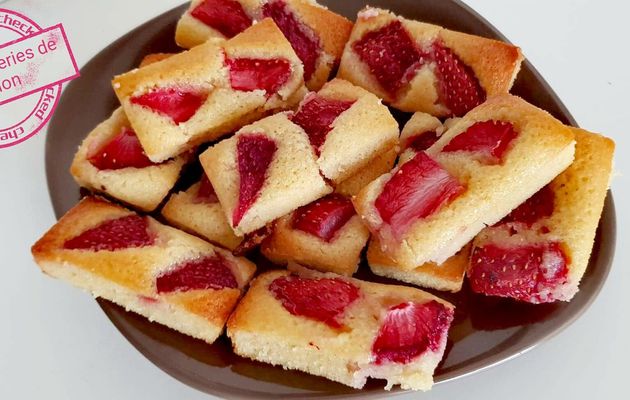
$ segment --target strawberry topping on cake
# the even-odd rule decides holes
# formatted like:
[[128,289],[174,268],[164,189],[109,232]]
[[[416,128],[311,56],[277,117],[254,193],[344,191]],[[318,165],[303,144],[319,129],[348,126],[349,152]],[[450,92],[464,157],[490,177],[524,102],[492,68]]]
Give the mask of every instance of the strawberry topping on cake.
[[504,223],[511,222],[523,223],[530,226],[542,219],[551,216],[554,210],[555,195],[552,189],[549,185],[546,185],[524,203],[515,209],[500,222]]
[[291,228],[308,233],[330,243],[335,235],[356,213],[350,200],[338,194],[331,194],[314,202],[302,207],[295,211]]
[[406,364],[427,351],[437,351],[453,320],[453,311],[434,300],[421,304],[409,302],[399,304],[390,308],[387,312],[384,321],[372,346],[372,350],[375,364],[395,363]]
[[63,249],[73,250],[78,249],[82,250],[99,251],[104,250],[111,251],[148,246],[154,245],[155,237],[148,230],[148,220],[144,217],[136,215],[130,215],[123,217],[107,221],[82,233],[77,236],[66,241],[63,245]]
[[263,185],[266,178],[267,171],[277,149],[277,145],[272,139],[260,134],[243,134],[238,136],[237,145],[237,161],[240,180],[239,194],[237,206],[234,210],[232,219],[234,226],[238,225],[246,212],[256,200]]
[[291,73],[291,65],[286,59],[259,59],[245,58],[229,59],[226,60],[229,70],[231,87],[235,90],[244,91],[265,90],[268,96],[275,94],[289,80]]
[[129,167],[138,168],[142,168],[155,165],[146,155],[134,131],[128,127],[123,127],[118,135],[113,138],[87,159],[95,167],[100,170],[116,170]]
[[302,62],[304,66],[304,80],[308,81],[312,75],[316,68],[316,64],[321,52],[321,48],[320,41],[316,33],[308,26],[300,22],[295,14],[289,10],[284,0],[273,0],[266,3],[263,7],[263,16],[272,18],[276,24],[283,33]]
[[433,43],[431,51],[431,58],[436,62],[436,75],[439,83],[438,90],[441,100],[448,108],[453,116],[462,116],[475,107],[485,101],[486,95],[472,69],[467,65],[450,49],[438,41]]
[[276,279],[269,285],[269,289],[277,300],[279,300],[287,311],[294,315],[302,316],[320,321],[334,328],[341,328],[342,324],[339,321],[347,307],[359,297],[359,288],[347,281],[337,278],[307,278],[292,276],[284,276]]
[[203,174],[198,189],[196,196],[196,200],[200,202],[209,203],[209,204],[218,202],[218,198],[213,187],[206,174]]
[[456,136],[443,148],[442,152],[450,152],[463,151],[475,153],[482,162],[489,164],[502,164],[503,158],[511,143],[518,135],[511,123],[500,121],[484,121],[475,123],[462,133]]
[[203,105],[207,98],[207,94],[194,90],[178,88],[158,88],[141,95],[135,96],[130,99],[131,103],[146,107],[162,115],[169,117],[176,125],[187,121],[195,115],[199,108]]
[[468,274],[473,291],[489,295],[514,298],[518,300],[535,303],[546,302],[555,300],[552,295],[553,289],[567,282],[568,277],[568,259],[560,244],[555,242],[524,245],[517,247],[504,248],[493,244],[489,244],[474,248],[471,258],[471,264]]
[[439,138],[437,132],[433,131],[428,131],[407,138],[406,142],[404,144],[404,148],[410,148],[418,152],[426,150],[434,144]]
[[368,32],[359,40],[352,45],[354,51],[368,67],[382,88],[391,96],[395,98],[401,87],[411,80],[417,71],[425,62],[426,55],[420,49],[400,21],[396,20],[377,30]]
[[218,31],[228,38],[232,37],[246,29],[252,24],[252,20],[245,12],[241,4],[235,0],[204,0],[190,12],[191,16],[199,20],[205,24]]
[[319,96],[315,94],[310,96],[300,107],[297,113],[293,114],[292,121],[304,129],[308,136],[310,142],[318,156],[320,155],[321,147],[324,143],[328,134],[332,129],[332,124],[339,115],[351,107],[355,101],[348,101],[329,99]]
[[435,161],[424,152],[419,152],[409,161],[403,164],[385,185],[382,192],[375,201],[375,206],[384,222],[390,225],[394,237],[400,237],[415,220],[428,217],[463,192],[466,188],[461,184]]
[[226,259],[219,253],[197,259],[185,261],[177,265],[171,270],[157,277],[156,282],[157,293],[168,293],[178,291],[180,292],[194,290],[220,289],[227,288],[238,288],[238,283]]

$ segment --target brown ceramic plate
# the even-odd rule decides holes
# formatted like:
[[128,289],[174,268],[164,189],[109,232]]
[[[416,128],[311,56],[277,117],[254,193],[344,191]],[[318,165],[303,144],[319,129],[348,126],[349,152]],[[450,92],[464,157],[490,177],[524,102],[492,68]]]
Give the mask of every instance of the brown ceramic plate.
[[[493,366],[522,354],[569,325],[590,305],[600,290],[609,272],[615,244],[615,216],[613,200],[609,192],[589,268],[582,282],[580,291],[571,303],[532,305],[475,295],[466,288],[456,295],[439,294],[457,305],[456,319],[451,329],[445,357],[435,374],[436,383],[443,383]],[[141,353],[166,372],[185,383],[205,392],[222,396],[245,398],[306,398],[320,396],[383,396],[383,382],[371,381],[363,391],[354,390],[327,380],[250,361],[234,355],[225,336],[211,346],[150,322],[107,301],[99,300],[102,309],[121,332]],[[81,77],[68,85],[48,130],[46,146],[46,162],[49,191],[56,215],[60,217],[79,200],[79,189],[68,172],[73,155],[79,143],[92,128],[108,116],[117,105],[110,83],[111,76],[134,68],[143,56],[150,53],[177,51],[173,38],[176,21],[187,6],[180,6],[144,24],[107,47],[81,69]],[[505,40],[488,22],[457,0],[370,0],[371,5],[387,8],[406,17],[439,24],[450,28],[483,36]],[[547,84],[530,64],[526,61],[513,89],[514,93],[550,112],[565,123],[575,124],[574,119]],[[353,20],[366,1],[321,1],[322,3]],[[366,265],[361,265],[359,278],[380,281],[387,281],[371,275]],[[403,123],[406,116],[397,114]]]

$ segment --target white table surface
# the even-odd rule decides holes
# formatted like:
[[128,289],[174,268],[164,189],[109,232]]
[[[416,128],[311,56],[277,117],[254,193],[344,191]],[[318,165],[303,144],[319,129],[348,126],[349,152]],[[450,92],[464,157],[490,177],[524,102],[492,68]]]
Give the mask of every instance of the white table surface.
[[[630,33],[630,3],[619,0],[529,0],[465,0],[519,46],[556,91],[582,127],[607,134],[617,141],[616,176],[612,185],[617,206],[618,244],[613,269],[603,290],[589,310],[569,328],[545,344],[509,363],[455,382],[435,387],[429,394],[405,394],[404,398],[446,399],[463,398],[497,399],[624,398],[630,352],[630,313],[620,306],[629,302],[623,291],[630,281],[628,234],[630,192],[627,171],[630,166],[629,127],[630,59],[627,44]],[[4,316],[0,331],[0,399],[41,399],[201,399],[207,396],[176,381],[149,362],[122,337],[91,298],[78,290],[42,275],[31,259],[29,247],[55,221],[46,186],[44,164],[45,131],[15,147],[0,150],[0,272],[0,315]],[[120,0],[94,1],[0,0],[0,6],[23,12],[44,27],[63,22],[80,66],[111,42],[134,27],[178,4],[180,0]]]

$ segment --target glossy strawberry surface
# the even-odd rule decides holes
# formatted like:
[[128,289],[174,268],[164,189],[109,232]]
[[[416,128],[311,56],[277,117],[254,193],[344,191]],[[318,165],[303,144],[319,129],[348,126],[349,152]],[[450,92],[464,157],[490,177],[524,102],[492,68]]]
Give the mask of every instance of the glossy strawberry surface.
[[435,161],[424,152],[419,152],[409,161],[403,164],[385,185],[380,195],[376,198],[375,206],[385,224],[389,224],[395,236],[400,237],[414,221],[427,217],[436,212],[443,206],[461,194],[466,189],[461,184]]
[[258,197],[266,179],[267,171],[277,149],[277,144],[271,139],[261,134],[240,134],[237,139],[237,163],[240,180],[238,201],[232,216],[233,226],[237,226],[246,212],[254,203]]
[[229,38],[234,36],[251,26],[252,21],[238,1],[234,0],[204,0],[191,11],[191,16],[197,19]]
[[295,211],[292,223],[293,229],[299,230],[310,234],[327,242],[331,242],[337,233],[356,213],[354,207],[349,199],[337,194],[331,194],[314,202],[302,207]]
[[499,164],[503,162],[505,155],[509,149],[512,142],[517,138],[518,134],[511,123],[503,121],[496,121],[490,120],[475,123],[463,132],[452,138],[448,144],[443,148],[442,152],[453,152],[462,151],[474,153],[480,161],[489,164]]
[[292,314],[320,321],[334,328],[339,328],[343,325],[340,320],[348,306],[358,299],[360,293],[359,288],[347,281],[337,278],[305,278],[293,276],[285,276],[276,279],[269,285],[269,289],[276,299],[280,301],[285,309]]
[[191,260],[187,260],[175,266],[167,272],[157,277],[156,282],[156,288],[158,293],[182,292],[193,290],[217,289],[230,288],[237,288],[238,284],[228,264],[228,260],[218,253]]
[[304,80],[308,81],[315,70],[321,51],[320,41],[316,33],[309,27],[300,21],[296,15],[289,9],[285,1],[281,0],[272,0],[263,5],[263,16],[272,18],[290,43],[295,52],[302,62],[304,67]]
[[453,311],[434,300],[422,304],[410,302],[402,303],[392,307],[388,310],[382,325],[372,346],[372,353],[374,357],[374,363],[378,365],[389,363],[407,364],[428,351],[435,352],[439,350],[441,343],[449,328],[454,316]]
[[303,128],[309,138],[310,142],[319,157],[322,145],[325,143],[328,133],[332,130],[332,125],[338,116],[353,105],[355,101],[346,101],[329,99],[316,95],[312,95],[303,102],[298,111],[292,117],[292,121]]
[[168,117],[176,124],[184,123],[193,117],[206,100],[207,94],[194,90],[182,88],[158,88],[141,95],[135,96],[130,99],[131,103],[139,105],[150,109],[164,116]]
[[268,96],[275,94],[289,79],[291,75],[291,65],[286,59],[264,59],[242,58],[226,59],[229,70],[230,83],[234,90],[243,91],[264,90]]
[[104,145],[95,153],[88,157],[88,161],[95,167],[100,170],[116,170],[126,168],[144,168],[150,166],[155,165],[146,155],[135,133],[131,128],[123,127],[118,135],[117,135]]
[[155,236],[148,231],[148,220],[144,217],[136,215],[127,216],[103,222],[95,227],[87,230],[76,236],[66,241],[63,245],[64,249],[72,250],[76,249],[94,251],[115,251],[130,248],[135,248],[154,245]]
[[481,247],[475,247],[471,255],[471,263],[468,273],[471,288],[476,292],[494,296],[508,297],[527,302],[537,303],[555,300],[551,293],[555,288],[567,282],[568,270],[568,258],[558,242],[544,243],[526,244],[516,247],[503,247],[493,244],[487,244]]

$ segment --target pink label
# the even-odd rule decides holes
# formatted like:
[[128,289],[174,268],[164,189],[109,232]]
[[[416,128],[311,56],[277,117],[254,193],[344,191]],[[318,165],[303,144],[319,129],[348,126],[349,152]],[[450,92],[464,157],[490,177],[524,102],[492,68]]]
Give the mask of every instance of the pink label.
[[0,148],[12,146],[29,138],[43,128],[50,118],[59,100],[63,83],[79,76],[78,68],[62,25],[58,24],[44,29],[27,17],[11,10],[0,9]]

